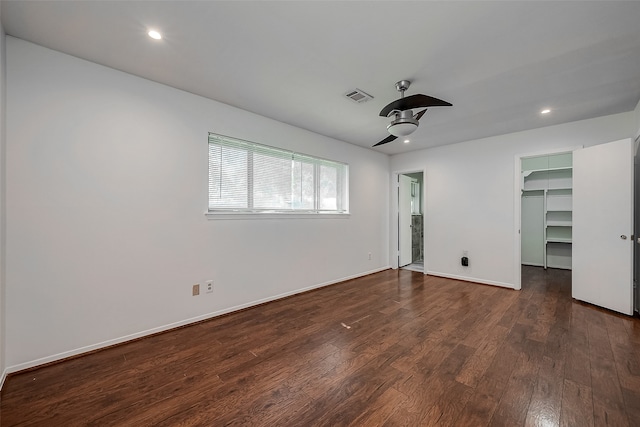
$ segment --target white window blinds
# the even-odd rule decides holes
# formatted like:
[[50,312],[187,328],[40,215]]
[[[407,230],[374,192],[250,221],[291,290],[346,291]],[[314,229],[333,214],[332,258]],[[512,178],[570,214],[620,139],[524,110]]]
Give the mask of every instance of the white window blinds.
[[209,212],[297,212],[342,213],[348,212],[348,166],[343,163],[322,159],[281,149],[210,133],[209,138]]

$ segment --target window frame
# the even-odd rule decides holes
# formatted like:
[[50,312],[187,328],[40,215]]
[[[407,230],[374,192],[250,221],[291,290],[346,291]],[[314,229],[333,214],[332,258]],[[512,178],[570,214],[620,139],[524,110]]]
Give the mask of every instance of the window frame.
[[[205,213],[208,219],[240,219],[263,218],[346,218],[350,217],[349,206],[349,164],[267,145],[209,132],[208,137],[208,170],[207,209]],[[212,170],[215,161],[212,157],[212,145],[222,148],[226,147],[247,152],[246,169],[246,208],[228,207],[212,207],[211,203],[212,195],[212,186],[215,180],[212,176]],[[282,195],[289,198],[288,203],[291,208],[255,208],[255,182],[254,154],[275,158],[291,158],[291,193]],[[293,207],[295,198],[293,188],[298,181],[294,181],[294,169],[296,164],[313,165],[313,208],[297,209]],[[323,166],[334,168],[336,172],[336,209],[322,209],[320,205],[322,200],[321,171]],[[222,168],[220,167],[220,177],[218,182],[222,182]]]

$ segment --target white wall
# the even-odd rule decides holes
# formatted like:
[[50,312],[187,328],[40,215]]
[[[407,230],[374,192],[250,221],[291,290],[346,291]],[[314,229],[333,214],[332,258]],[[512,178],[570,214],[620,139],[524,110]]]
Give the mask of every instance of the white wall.
[[5,163],[6,141],[6,122],[5,118],[6,106],[6,102],[5,57],[5,35],[0,15],[0,388],[2,387],[6,374],[5,370],[6,366],[5,359],[5,284],[5,211]]
[[[312,287],[383,269],[388,266],[389,182],[389,158],[385,155],[318,135],[200,97],[22,41],[7,36],[7,274],[7,366],[14,371],[140,335]],[[207,220],[207,135],[210,131],[349,163],[350,167],[350,219]],[[216,292],[192,298],[191,284],[213,278]]]
[[[531,154],[581,146],[588,146],[630,137],[634,130],[633,112],[614,115],[526,131],[391,156],[391,172],[425,169],[425,270],[433,274],[510,287],[516,287],[514,231],[515,222],[514,207],[514,167],[516,154]],[[390,221],[390,254],[394,253],[395,229],[391,216]],[[464,250],[468,251],[470,267],[461,267],[460,262]]]

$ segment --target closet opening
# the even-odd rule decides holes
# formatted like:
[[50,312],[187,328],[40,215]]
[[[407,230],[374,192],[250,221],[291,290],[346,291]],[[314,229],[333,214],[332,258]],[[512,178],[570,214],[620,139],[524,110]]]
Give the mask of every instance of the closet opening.
[[520,157],[520,244],[521,284],[530,283],[531,277],[522,277],[522,275],[541,275],[548,269],[571,270],[572,266],[572,174],[572,151],[550,154]]

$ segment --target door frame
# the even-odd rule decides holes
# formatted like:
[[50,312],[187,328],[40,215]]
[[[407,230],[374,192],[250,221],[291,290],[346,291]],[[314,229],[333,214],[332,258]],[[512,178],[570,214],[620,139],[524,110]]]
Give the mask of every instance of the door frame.
[[409,169],[405,170],[394,171],[391,176],[392,181],[391,186],[391,228],[390,239],[392,250],[390,255],[391,266],[394,270],[399,268],[399,234],[398,230],[399,224],[399,175],[404,175],[418,173],[422,173],[423,179],[423,184],[420,189],[421,195],[422,212],[423,218],[423,231],[424,265],[424,274],[427,274],[427,259],[426,240],[427,236],[425,224],[426,224],[426,210],[427,206],[426,199],[426,169]]
[[521,176],[521,160],[525,158],[535,157],[567,153],[584,148],[584,146],[573,146],[571,147],[557,148],[544,150],[535,152],[516,154],[514,158],[514,230],[513,234],[514,238],[514,290],[521,290],[522,279],[521,274],[521,218],[521,184],[520,180]]

